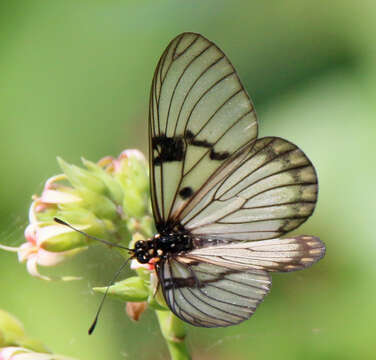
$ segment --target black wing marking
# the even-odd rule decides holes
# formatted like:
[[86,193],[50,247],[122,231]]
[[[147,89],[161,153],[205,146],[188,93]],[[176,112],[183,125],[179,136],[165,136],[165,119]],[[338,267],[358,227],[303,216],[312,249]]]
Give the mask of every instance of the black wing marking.
[[173,223],[185,205],[205,183],[213,173],[236,153],[257,138],[257,121],[253,106],[233,66],[221,50],[214,44],[199,34],[183,33],[172,40],[159,60],[152,83],[150,101],[149,124],[149,146],[152,206],[157,228],[167,223]]

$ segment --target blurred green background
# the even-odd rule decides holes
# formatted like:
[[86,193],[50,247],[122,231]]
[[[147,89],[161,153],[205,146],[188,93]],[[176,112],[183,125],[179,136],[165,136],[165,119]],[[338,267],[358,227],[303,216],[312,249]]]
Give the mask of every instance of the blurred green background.
[[[274,275],[273,290],[251,320],[232,328],[207,330],[190,327],[188,343],[195,359],[245,360],[250,359],[372,359],[376,352],[375,236],[372,230],[376,212],[375,167],[376,141],[376,2],[367,0],[302,1],[298,0],[240,1],[207,0],[181,1],[92,0],[36,1],[0,1],[0,143],[1,165],[0,190],[0,242],[14,246],[21,242],[31,195],[40,192],[44,181],[59,172],[56,155],[78,164],[81,156],[95,161],[106,155],[116,155],[126,148],[138,148],[146,152],[148,101],[150,82],[158,59],[168,42],[179,33],[185,31],[199,32],[217,43],[231,59],[253,100],[259,117],[261,136],[271,135],[283,137],[298,144],[312,160],[319,174],[320,192],[315,215],[296,232],[318,235],[327,245],[327,255],[320,263],[307,271],[284,275]],[[56,274],[84,275],[85,280],[71,283],[47,283],[31,278],[13,254],[0,252],[0,307],[22,319],[28,333],[48,344],[53,351],[82,359],[167,359],[167,352],[152,311],[145,314],[141,322],[134,324],[124,315],[124,304],[108,299],[95,333],[90,338],[86,333],[101,298],[90,291],[91,287],[106,284],[121,263],[120,256],[99,246],[54,270]]]

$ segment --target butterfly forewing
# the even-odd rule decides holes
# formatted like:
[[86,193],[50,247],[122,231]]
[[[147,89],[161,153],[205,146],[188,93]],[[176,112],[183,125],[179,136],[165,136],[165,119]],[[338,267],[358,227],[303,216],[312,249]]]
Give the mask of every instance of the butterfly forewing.
[[163,54],[156,68],[151,89],[149,122],[152,204],[157,225],[169,221],[176,220],[181,211],[188,202],[218,168],[247,144],[251,143],[257,138],[257,121],[253,106],[231,63],[219,48],[201,35],[190,33],[184,33],[173,39]]

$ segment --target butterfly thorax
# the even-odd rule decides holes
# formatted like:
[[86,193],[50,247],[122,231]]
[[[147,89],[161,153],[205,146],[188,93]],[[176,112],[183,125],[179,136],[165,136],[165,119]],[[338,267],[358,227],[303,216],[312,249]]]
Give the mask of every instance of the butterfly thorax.
[[189,234],[177,232],[172,232],[165,234],[157,234],[152,238],[145,241],[142,240],[135,242],[134,255],[137,261],[144,264],[150,262],[151,259],[154,259],[154,262],[164,259],[170,256],[184,251],[188,251],[193,249],[193,245],[192,238]]

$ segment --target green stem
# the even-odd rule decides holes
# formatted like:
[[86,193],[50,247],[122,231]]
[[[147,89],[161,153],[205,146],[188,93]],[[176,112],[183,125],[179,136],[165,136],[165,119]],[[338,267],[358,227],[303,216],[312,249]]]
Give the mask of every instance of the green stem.
[[184,323],[179,319],[171,312],[166,310],[156,310],[156,312],[161,330],[162,334],[165,339],[171,356],[171,360],[191,360],[191,358],[184,340],[185,340],[186,334]]

